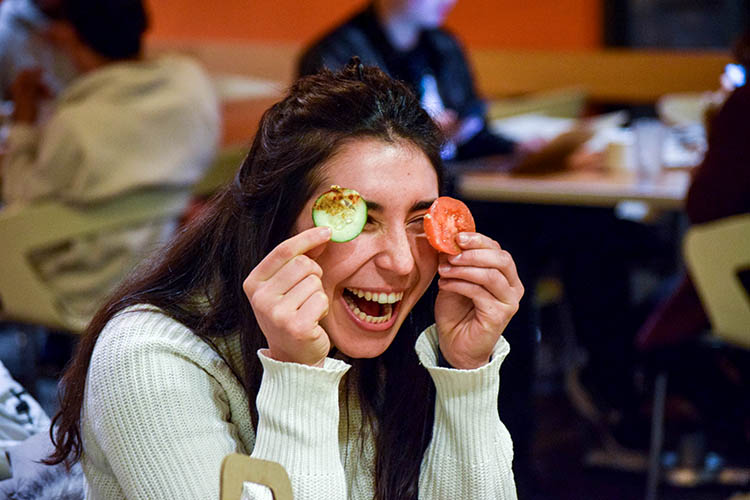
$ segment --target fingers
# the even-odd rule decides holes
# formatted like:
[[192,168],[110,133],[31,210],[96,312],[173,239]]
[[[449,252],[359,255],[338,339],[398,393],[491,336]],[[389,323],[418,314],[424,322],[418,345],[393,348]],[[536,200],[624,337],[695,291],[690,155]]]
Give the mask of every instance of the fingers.
[[[309,289],[303,290],[302,282],[299,290],[295,290],[295,296],[287,295],[280,300],[270,305],[266,310],[270,320],[266,326],[270,327],[275,331],[284,331],[283,337],[288,337],[298,342],[306,339],[310,340],[317,336],[318,321],[327,314],[329,305],[328,298],[320,287],[314,290]],[[257,304],[259,308],[264,306],[264,301],[262,300]],[[284,339],[277,339],[282,343]]]
[[322,289],[319,289],[309,296],[301,305],[298,310],[300,316],[308,318],[314,318],[316,323],[327,315],[329,308],[329,299]]
[[490,322],[500,321],[501,323],[505,321],[503,318],[508,318],[514,314],[518,310],[520,298],[517,294],[509,295],[507,300],[499,300],[484,286],[473,283],[465,280],[444,278],[441,277],[438,282],[440,291],[451,292],[465,297],[473,303],[479,316],[486,319]]
[[[462,249],[461,253],[455,256],[441,256],[441,266],[447,265],[451,267],[464,267],[471,266],[484,269],[498,271],[509,285],[513,287],[522,287],[515,263],[510,253],[502,249],[498,243],[490,238],[479,233],[467,233],[459,234],[456,241]],[[497,273],[488,273],[489,280],[497,279]],[[483,283],[487,283],[486,278],[482,279],[480,274],[474,274]]]
[[[254,276],[255,270],[248,276],[243,285],[244,289],[254,308],[270,312],[272,322],[278,325],[282,322],[282,318],[287,318],[296,314],[312,296],[318,292],[325,297],[321,280],[322,270],[317,263],[305,255],[297,255],[287,262],[270,278],[264,281],[260,281]],[[326,297],[325,304],[317,308],[310,309],[315,313],[311,317],[313,322],[317,321],[327,310],[328,302]],[[312,301],[315,305],[320,302],[319,298]]]
[[500,307],[509,306],[515,313],[524,291],[511,255],[506,251],[501,249],[499,244],[492,239],[478,233],[461,233],[462,238],[457,239],[463,250],[461,254],[455,256],[441,255],[438,270],[440,277],[439,286],[441,290],[457,293],[471,300],[477,308],[491,316]]
[[261,281],[257,284],[266,288],[266,292],[271,294],[280,295],[288,293],[302,280],[312,276],[316,277],[319,284],[323,272],[319,265],[313,260],[305,255],[297,255],[282,266],[273,276],[272,280]]
[[[518,300],[519,291],[512,287],[503,273],[499,270],[494,268],[453,265],[446,263],[442,263],[439,267],[439,273],[441,280],[450,281],[459,281],[468,283],[479,287],[493,297],[493,299],[506,303],[511,303]],[[468,295],[468,297],[474,299],[474,296]]]
[[292,237],[278,245],[253,269],[243,283],[243,288],[249,300],[257,321],[267,340],[271,357],[279,360],[311,364],[318,364],[327,355],[330,345],[327,334],[317,322],[328,313],[329,304],[321,279],[323,273],[319,265],[308,255],[319,251],[330,240],[331,232],[329,228],[311,228]]
[[311,274],[305,277],[296,283],[286,291],[279,293],[269,286],[259,287],[254,294],[250,297],[254,305],[267,310],[274,310],[275,314],[286,315],[295,314],[310,297],[315,293],[323,290],[320,278],[317,275]]
[[304,231],[283,242],[271,251],[256,267],[250,274],[249,279],[260,282],[268,280],[278,272],[288,263],[294,259],[304,254],[329,241],[331,236],[331,229],[326,227],[316,227]]

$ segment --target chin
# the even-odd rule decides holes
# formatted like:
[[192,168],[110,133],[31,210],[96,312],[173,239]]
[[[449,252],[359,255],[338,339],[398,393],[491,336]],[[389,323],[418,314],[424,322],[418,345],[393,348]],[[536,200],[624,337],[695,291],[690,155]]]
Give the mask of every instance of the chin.
[[375,358],[383,354],[388,348],[394,340],[397,330],[393,333],[389,332],[383,332],[377,336],[359,336],[353,337],[347,334],[347,338],[341,339],[337,342],[334,335],[331,341],[339,351],[348,357],[354,359],[368,359]]
[[[405,318],[397,314],[386,328],[365,327],[349,313],[349,309],[344,306],[337,308],[333,315],[331,313],[320,323],[328,333],[331,341],[338,351],[353,359],[368,359],[377,357],[384,353],[394,340]],[[335,320],[334,315],[338,317],[340,321]]]
[[343,346],[337,349],[349,358],[352,359],[373,359],[383,354],[390,345],[391,341],[387,342],[387,343],[379,345],[371,345]]

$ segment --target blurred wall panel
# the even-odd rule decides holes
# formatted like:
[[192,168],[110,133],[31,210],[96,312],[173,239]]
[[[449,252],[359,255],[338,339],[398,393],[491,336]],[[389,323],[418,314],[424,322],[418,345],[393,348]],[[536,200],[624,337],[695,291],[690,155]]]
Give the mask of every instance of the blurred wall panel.
[[[147,0],[152,14],[151,37],[159,39],[187,39],[261,41],[299,44],[308,42],[331,26],[362,6],[366,2],[350,0],[222,0],[218,2],[208,2],[204,0]],[[602,35],[601,0],[535,0],[527,3],[514,0],[459,0],[448,21],[448,25],[468,46],[487,48],[527,48],[531,49],[560,48],[565,49],[594,48],[601,45]]]
[[604,37],[606,45],[639,48],[709,49],[720,49],[729,47],[742,31],[744,26],[750,19],[750,1],[746,0],[604,0]]

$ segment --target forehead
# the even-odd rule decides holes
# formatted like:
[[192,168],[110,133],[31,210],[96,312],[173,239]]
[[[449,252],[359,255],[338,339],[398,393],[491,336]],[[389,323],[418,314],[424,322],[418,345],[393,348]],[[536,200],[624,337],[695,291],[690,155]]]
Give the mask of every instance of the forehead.
[[370,138],[348,141],[341,146],[335,155],[321,167],[325,179],[319,191],[324,192],[333,184],[357,190],[365,199],[382,205],[386,202],[406,201],[410,202],[437,197],[438,193],[437,173],[427,157],[419,148],[409,141],[401,140],[390,142]]

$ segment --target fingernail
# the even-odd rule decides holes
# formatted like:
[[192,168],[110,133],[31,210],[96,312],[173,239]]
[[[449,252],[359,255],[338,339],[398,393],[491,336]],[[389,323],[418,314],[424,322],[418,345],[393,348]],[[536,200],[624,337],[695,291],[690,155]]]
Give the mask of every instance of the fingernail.
[[458,239],[459,243],[463,244],[468,243],[469,239],[469,235],[462,233],[461,232],[458,236]]
[[321,228],[320,226],[320,232],[321,236],[331,236],[332,232],[332,230],[331,228],[326,226],[322,226]]
[[447,264],[440,264],[439,267],[439,271],[442,272],[447,272],[450,268],[451,267]]

